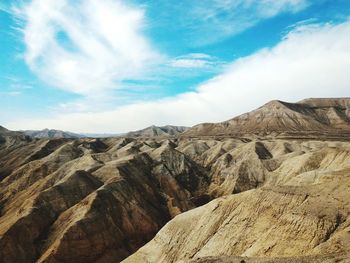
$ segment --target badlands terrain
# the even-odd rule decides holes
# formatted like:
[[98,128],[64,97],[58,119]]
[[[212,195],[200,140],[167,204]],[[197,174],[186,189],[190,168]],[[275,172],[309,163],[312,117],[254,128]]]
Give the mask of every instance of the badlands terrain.
[[350,262],[350,98],[336,99],[310,99],[295,103],[272,101],[251,112],[221,123],[200,124],[189,129],[184,129],[166,138],[153,133],[140,135],[133,134],[112,138],[72,138],[40,139],[0,127],[0,262],[128,262],[142,263],[175,262],[189,263],[270,262]]

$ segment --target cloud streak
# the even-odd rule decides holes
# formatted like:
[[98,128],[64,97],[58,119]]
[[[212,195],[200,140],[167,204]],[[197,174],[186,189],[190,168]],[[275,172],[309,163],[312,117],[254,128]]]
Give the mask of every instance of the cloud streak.
[[[163,3],[165,9],[169,10],[180,15],[177,21],[176,26],[180,28],[184,28],[191,29],[183,37],[194,46],[204,46],[221,41],[226,38],[240,33],[254,26],[262,21],[284,13],[296,13],[307,8],[311,4],[311,0],[220,0],[180,1],[175,5],[169,1]],[[166,26],[172,27],[173,21],[167,21],[167,17],[162,23],[171,23]]]
[[184,93],[174,97],[151,102],[142,102],[117,108],[113,110],[93,113],[75,113],[59,114],[49,119],[18,120],[6,125],[12,129],[37,129],[49,127],[80,132],[121,132],[138,129],[152,124],[161,125],[167,124],[184,125],[193,125],[200,122],[215,121],[221,121],[259,106],[269,100],[278,99],[289,101],[297,101],[307,97],[326,97],[349,96],[350,84],[350,76],[348,71],[350,64],[350,20],[337,25],[327,24],[320,24],[304,25],[296,28],[285,36],[281,42],[271,49],[264,49],[250,56],[237,60],[227,67],[225,72],[201,85],[193,92]]
[[215,67],[222,66],[226,63],[221,61],[220,61],[215,57],[211,56],[207,54],[199,53],[193,53],[175,58],[174,59],[170,61],[169,65],[172,67],[176,68],[193,69],[208,69],[206,70],[212,69]]
[[145,23],[144,10],[126,4],[122,1],[116,0],[79,0],[75,1],[61,0],[33,0],[28,4],[15,9],[15,13],[24,23],[23,31],[24,41],[26,46],[25,59],[31,70],[47,83],[58,88],[86,96],[93,96],[97,93],[104,93],[111,89],[116,89],[121,80],[136,78],[142,78],[143,74],[155,63],[159,63],[161,56],[151,45],[142,32]]

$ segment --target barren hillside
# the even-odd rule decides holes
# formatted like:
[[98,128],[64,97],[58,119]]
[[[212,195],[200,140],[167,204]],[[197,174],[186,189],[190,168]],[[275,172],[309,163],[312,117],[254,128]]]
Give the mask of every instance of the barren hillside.
[[328,139],[331,138],[340,139],[350,135],[350,98],[343,98],[339,99],[308,99],[295,103],[290,103],[276,100],[271,101],[259,108],[251,112],[243,114],[227,121],[219,123],[205,123],[197,125],[186,131],[183,135],[191,137],[210,136],[244,136],[249,135],[278,137],[289,138],[287,137],[318,138]]
[[[189,130],[187,135],[170,138],[155,137],[151,138],[59,139],[32,139],[18,132],[13,132],[1,127],[0,134],[0,262],[121,262],[191,262],[316,262],[350,262],[350,140],[345,134],[348,128],[348,99],[324,100],[306,100],[295,105],[274,101],[251,113],[232,119],[226,127],[236,127],[238,121],[242,124],[240,129],[248,132],[241,136],[189,136],[199,125]],[[253,123],[256,131],[262,127],[293,130],[297,136],[285,138],[250,134]],[[306,139],[304,135],[317,128],[324,129],[323,138]],[[270,109],[276,108],[272,115],[280,117],[266,119]],[[336,117],[331,118],[333,109],[337,109]],[[298,116],[298,122],[293,121],[293,114]],[[339,131],[337,139],[333,136],[335,130]]]

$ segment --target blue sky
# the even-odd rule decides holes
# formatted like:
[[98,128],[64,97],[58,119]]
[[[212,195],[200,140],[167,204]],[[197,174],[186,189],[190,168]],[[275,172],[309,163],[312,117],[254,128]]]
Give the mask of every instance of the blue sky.
[[53,0],[16,1],[0,0],[0,90],[1,124],[12,129],[39,129],[47,127],[82,132],[124,132],[153,124],[193,125],[200,122],[221,121],[258,106],[270,99],[280,99],[296,101],[305,97],[349,96],[350,82],[346,68],[350,65],[350,2],[346,0],[206,0],[199,1],[139,0],[122,1],[114,0],[87,0],[83,1]]

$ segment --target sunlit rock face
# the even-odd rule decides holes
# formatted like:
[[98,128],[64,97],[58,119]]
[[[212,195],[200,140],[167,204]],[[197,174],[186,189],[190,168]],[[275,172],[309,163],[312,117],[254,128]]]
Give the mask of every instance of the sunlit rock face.
[[[346,262],[350,261],[350,143],[347,135],[349,123],[349,99],[316,99],[303,101],[295,105],[277,101],[270,102],[257,110],[224,123],[212,124],[207,133],[198,133],[200,126],[196,126],[179,135],[166,138],[152,134],[138,138],[125,137],[98,139],[81,138],[75,139],[37,139],[0,127],[0,262],[121,262],[237,262]],[[239,130],[239,136],[232,135],[232,129]]]
[[[242,143],[232,142],[233,147],[218,157],[211,167],[210,174],[211,182],[208,189],[209,195],[219,197],[205,205],[178,215],[159,231],[155,238],[135,253],[126,259],[125,262],[243,262],[305,262],[349,262],[350,255],[350,143],[329,141],[301,141],[267,140],[269,141]],[[228,144],[226,140],[217,144]],[[265,148],[261,151],[262,143]]]
[[70,140],[66,139],[44,140],[27,140],[23,137],[18,139],[20,143],[14,144],[6,142],[1,144],[0,155],[2,181],[0,183],[0,261],[7,262],[112,262],[122,260],[150,240],[165,223],[175,216],[210,200],[207,191],[210,183],[209,172],[206,168],[176,149],[177,144],[169,140],[140,140],[120,138],[99,140],[95,139]]

